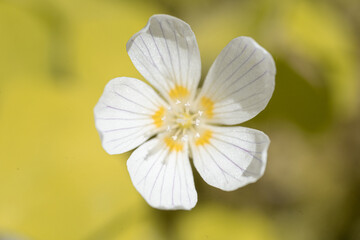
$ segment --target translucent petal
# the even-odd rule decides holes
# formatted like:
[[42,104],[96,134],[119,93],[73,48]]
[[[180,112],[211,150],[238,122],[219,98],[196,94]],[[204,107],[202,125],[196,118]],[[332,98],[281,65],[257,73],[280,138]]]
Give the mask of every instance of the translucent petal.
[[206,108],[206,106],[201,106],[203,99],[211,102],[211,114],[209,122],[221,124],[239,124],[252,118],[264,109],[268,103],[274,90],[275,82],[274,80],[276,71],[274,61],[271,55],[251,38],[247,37],[240,37],[233,40],[224,48],[211,67],[209,72],[205,80],[204,85],[197,99],[200,108]]
[[197,141],[190,144],[195,167],[206,182],[210,185],[226,191],[234,190],[250,183],[254,182],[262,176],[265,169],[267,157],[267,151],[270,141],[268,137],[262,132],[257,130],[241,127],[221,127],[207,126],[207,141]]
[[129,55],[138,71],[167,99],[172,99],[170,92],[177,88],[186,89],[186,92],[193,97],[199,81],[201,72],[201,65],[199,49],[194,34],[189,25],[181,20],[171,16],[165,15],[155,15],[150,18],[147,26],[134,35],[128,42],[126,47]]
[[162,127],[162,122],[161,118],[167,106],[167,105],[157,94],[152,88],[142,81],[135,79],[122,77],[113,79],[106,85],[105,89],[94,110],[96,127],[101,137],[103,148],[110,154],[119,154],[130,150],[138,146],[160,130]]
[[164,143],[163,138],[154,138],[136,149],[127,161],[128,170],[133,183],[137,190],[152,207],[162,209],[186,209],[188,210],[194,207],[197,201],[197,195],[194,184],[192,172],[188,157],[188,152],[186,148],[180,151],[170,150],[168,146]]

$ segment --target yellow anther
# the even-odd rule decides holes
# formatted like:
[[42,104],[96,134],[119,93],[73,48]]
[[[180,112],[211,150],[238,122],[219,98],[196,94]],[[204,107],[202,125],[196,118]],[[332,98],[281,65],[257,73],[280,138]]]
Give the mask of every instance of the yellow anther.
[[178,123],[180,123],[180,126],[183,128],[188,128],[192,126],[193,120],[192,116],[190,114],[186,113],[185,113],[180,117],[182,118],[178,119]]

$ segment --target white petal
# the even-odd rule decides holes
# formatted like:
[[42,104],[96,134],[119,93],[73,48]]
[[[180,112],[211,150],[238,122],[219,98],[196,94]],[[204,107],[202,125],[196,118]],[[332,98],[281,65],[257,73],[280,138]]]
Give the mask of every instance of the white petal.
[[226,191],[231,191],[253,182],[260,178],[263,174],[265,169],[267,157],[267,151],[270,141],[268,137],[262,132],[257,130],[241,127],[218,127],[208,126],[206,130],[208,132],[206,141],[193,142],[190,146],[193,154],[194,165],[204,180],[210,185]]
[[156,93],[152,88],[142,81],[135,79],[122,77],[113,79],[106,85],[105,89],[94,110],[96,127],[101,137],[104,149],[110,154],[119,154],[130,150],[138,146],[149,138],[161,128],[161,116],[155,114],[167,109],[167,105]]
[[190,209],[194,207],[197,201],[197,194],[194,186],[194,182],[191,168],[188,157],[188,152],[186,148],[181,151],[170,150],[166,145],[161,138],[156,138],[147,142],[135,150],[127,161],[128,170],[133,183],[137,190],[152,207],[162,209]]
[[188,90],[190,94],[194,94],[200,78],[201,70],[201,65],[199,49],[194,34],[189,25],[181,20],[171,16],[165,15],[155,15],[150,18],[146,27],[134,35],[128,42],[126,47],[129,55],[138,71],[166,98],[170,99],[170,92],[177,87],[182,87]]
[[251,38],[247,37],[239,37],[231,41],[222,51],[213,64],[205,80],[204,85],[197,99],[201,109],[201,102],[204,97],[207,103],[211,103],[211,111],[210,122],[222,124],[238,124],[252,118],[264,109],[268,103],[274,90],[275,82],[274,80],[276,71],[274,61],[271,55]]

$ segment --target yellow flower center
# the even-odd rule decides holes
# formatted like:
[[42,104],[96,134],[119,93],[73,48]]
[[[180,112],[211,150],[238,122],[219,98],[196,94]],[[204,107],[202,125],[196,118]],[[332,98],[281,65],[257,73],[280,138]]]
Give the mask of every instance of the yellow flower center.
[[202,97],[197,105],[193,105],[190,99],[189,90],[182,86],[175,86],[169,93],[172,100],[171,105],[165,110],[164,106],[159,108],[152,117],[153,121],[157,128],[164,129],[166,133],[164,136],[164,143],[166,144],[170,151],[174,151],[178,152],[184,150],[186,145],[190,141],[197,146],[202,146],[210,143],[212,136],[212,131],[205,128],[206,124],[202,123],[207,119],[211,119],[213,115],[214,102],[208,97]]
[[194,123],[194,115],[192,115],[188,113],[184,113],[182,114],[177,118],[176,122],[179,123],[179,128],[186,129],[190,128]]

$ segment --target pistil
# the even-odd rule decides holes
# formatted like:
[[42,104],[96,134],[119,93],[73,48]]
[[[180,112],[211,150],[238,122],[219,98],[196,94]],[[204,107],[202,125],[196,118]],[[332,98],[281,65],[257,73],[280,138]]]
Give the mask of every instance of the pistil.
[[172,107],[169,107],[166,116],[164,120],[166,123],[167,127],[166,129],[172,141],[180,143],[181,142],[188,142],[189,137],[198,138],[200,136],[198,128],[200,127],[201,123],[201,119],[203,115],[203,111],[199,111],[191,112],[191,104],[188,102],[183,102],[177,99]]

